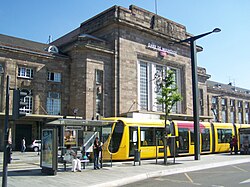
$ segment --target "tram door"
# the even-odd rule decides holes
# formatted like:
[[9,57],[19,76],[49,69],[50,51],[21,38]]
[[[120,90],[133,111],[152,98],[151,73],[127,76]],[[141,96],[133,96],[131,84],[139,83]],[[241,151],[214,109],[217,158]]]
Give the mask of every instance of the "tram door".
[[138,136],[138,127],[129,127],[129,157],[133,157],[134,155],[134,150],[137,149],[138,149],[138,141],[139,137]]
[[189,129],[187,128],[180,128],[178,129],[179,133],[179,153],[188,153],[189,151]]
[[209,151],[210,151],[210,129],[206,129],[208,128],[204,129],[203,129],[201,133],[202,143],[202,152]]

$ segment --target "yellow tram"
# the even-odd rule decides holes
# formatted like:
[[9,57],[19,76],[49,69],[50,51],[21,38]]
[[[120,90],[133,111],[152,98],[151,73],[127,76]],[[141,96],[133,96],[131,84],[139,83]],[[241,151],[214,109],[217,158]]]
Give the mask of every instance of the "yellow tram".
[[[108,160],[112,158],[112,160],[126,160],[133,159],[136,149],[140,151],[142,159],[150,158],[163,157],[164,155],[164,131],[165,125],[164,120],[154,120],[130,118],[106,118],[102,120],[116,121],[112,127],[112,131],[106,140],[103,145],[103,159]],[[249,124],[216,123],[200,122],[200,147],[201,153],[209,153],[228,152],[230,147],[229,145],[230,139],[234,136],[238,137],[239,128],[250,128]],[[167,150],[168,156],[173,156],[175,150],[175,155],[190,155],[194,154],[194,126],[192,121],[172,121],[168,122],[171,132],[169,136],[175,138],[168,138],[168,145]]]

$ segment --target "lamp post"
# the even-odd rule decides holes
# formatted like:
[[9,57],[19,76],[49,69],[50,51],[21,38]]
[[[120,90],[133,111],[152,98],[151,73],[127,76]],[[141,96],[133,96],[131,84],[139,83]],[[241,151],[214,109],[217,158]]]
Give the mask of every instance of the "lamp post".
[[195,160],[200,160],[200,138],[199,134],[200,130],[199,123],[199,109],[198,96],[198,82],[197,67],[197,63],[196,44],[196,40],[206,36],[213,33],[219,32],[222,30],[218,28],[213,29],[215,30],[206,33],[191,37],[181,41],[172,43],[172,44],[179,43],[189,42],[190,44],[191,56],[192,76],[192,82],[193,102],[193,110],[194,130],[194,136],[195,156]]
[[[2,181],[2,187],[7,187],[7,174],[8,170],[7,155],[8,136],[8,129],[9,111],[9,75],[7,75],[6,86],[6,101],[5,114],[4,131],[4,149],[3,164]],[[4,71],[2,66],[0,66],[0,74],[3,75]]]

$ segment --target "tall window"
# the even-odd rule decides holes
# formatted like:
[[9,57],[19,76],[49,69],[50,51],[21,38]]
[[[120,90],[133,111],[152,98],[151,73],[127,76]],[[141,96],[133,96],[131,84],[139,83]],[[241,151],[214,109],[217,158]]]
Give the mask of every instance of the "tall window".
[[231,123],[235,123],[235,100],[231,99],[230,100],[230,121]]
[[204,101],[203,96],[203,89],[199,89],[199,113],[200,115],[204,115],[204,110],[203,105]]
[[141,64],[140,62],[140,104],[141,108],[147,110],[148,108],[148,74],[147,76],[148,71],[147,64],[142,62]]
[[61,100],[60,93],[54,92],[50,92],[48,93],[47,102],[47,113],[51,115],[60,115],[61,113]]
[[217,96],[213,96],[212,99],[212,108],[211,109],[213,113],[214,121],[217,122],[219,121],[218,116],[218,97]]
[[227,122],[227,114],[226,116],[227,112],[227,99],[223,98],[221,99],[222,113],[222,117],[221,115],[222,119],[221,121],[224,123]]
[[100,116],[104,115],[103,112],[103,96],[102,92],[103,78],[103,71],[101,70],[96,70],[95,73],[95,78],[96,94],[96,115],[102,115]]
[[250,118],[249,111],[250,113],[249,108],[249,102],[245,102],[245,123],[248,124],[249,124],[249,116]]
[[[181,89],[180,76],[180,70],[175,68],[159,65],[152,63],[141,61],[139,64],[139,78],[140,76],[139,83],[139,94],[140,92],[139,99],[137,99],[141,102],[139,104],[141,109],[151,111],[159,111],[163,112],[165,110],[165,106],[162,104],[158,104],[157,101],[157,97],[161,97],[161,89],[164,84],[164,78],[168,69],[172,70],[174,73],[174,80],[179,90],[179,92],[181,92],[180,87]],[[181,102],[179,102],[173,106],[171,112],[174,113],[180,113],[181,106]]]
[[24,105],[24,107],[20,109],[20,111],[30,114],[32,113],[33,100],[32,96],[32,92],[33,91],[29,90],[29,94],[21,100],[26,103],[27,103],[25,107]]
[[48,81],[59,82],[61,82],[61,73],[49,72],[48,73]]
[[18,77],[27,78],[33,78],[33,69],[24,67],[18,67]]
[[[155,88],[154,92],[155,92],[157,97],[161,97],[162,95],[161,96],[162,88],[162,78],[164,75],[164,71],[162,66],[156,65],[156,68],[155,79],[159,79],[155,81]],[[164,108],[163,104],[157,104],[157,109],[155,110],[159,111],[163,111],[164,109]]]
[[242,109],[243,105],[243,101],[238,101],[238,122],[242,124],[243,122],[243,107]]

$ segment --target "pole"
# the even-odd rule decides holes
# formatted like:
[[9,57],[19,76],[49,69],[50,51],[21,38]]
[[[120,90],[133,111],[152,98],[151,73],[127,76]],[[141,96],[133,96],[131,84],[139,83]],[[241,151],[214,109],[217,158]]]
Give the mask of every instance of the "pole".
[[206,33],[195,36],[176,42],[171,43],[169,44],[173,45],[176,43],[190,42],[191,57],[192,75],[192,81],[193,101],[193,110],[194,130],[194,136],[195,156],[195,160],[200,160],[200,135],[199,116],[199,111],[198,96],[199,98],[198,91],[198,83],[197,66],[197,62],[196,45],[195,40],[206,36],[212,33],[220,32],[222,30],[218,28],[213,29],[215,30]]
[[6,102],[5,115],[4,132],[4,148],[3,165],[2,182],[2,187],[7,187],[7,175],[8,171],[7,154],[8,137],[8,128],[9,112],[9,75],[7,75],[6,90]]
[[199,117],[199,113],[198,96],[199,98],[198,91],[198,82],[197,67],[196,44],[195,40],[190,40],[191,57],[192,73],[192,83],[193,101],[193,109],[194,127],[194,139],[195,145],[194,143],[195,149],[195,160],[200,160],[200,136]]

